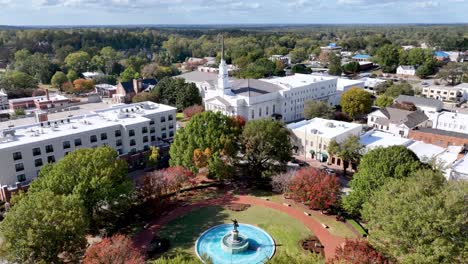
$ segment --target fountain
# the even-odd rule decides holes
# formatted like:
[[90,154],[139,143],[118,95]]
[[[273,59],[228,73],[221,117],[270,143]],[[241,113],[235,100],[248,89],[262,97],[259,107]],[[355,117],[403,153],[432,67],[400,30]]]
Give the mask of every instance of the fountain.
[[235,218],[232,225],[228,224],[224,224],[212,227],[201,234],[196,243],[195,250],[197,255],[201,260],[203,255],[209,257],[214,264],[249,264],[264,263],[273,256],[275,249],[275,244],[270,235],[260,228],[246,224],[239,224]]

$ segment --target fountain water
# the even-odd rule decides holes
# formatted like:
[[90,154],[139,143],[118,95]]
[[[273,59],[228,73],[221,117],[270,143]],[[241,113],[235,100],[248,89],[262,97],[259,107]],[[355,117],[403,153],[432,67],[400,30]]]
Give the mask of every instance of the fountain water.
[[224,236],[221,242],[222,242],[222,246],[223,250],[231,253],[234,254],[242,252],[248,249],[249,245],[248,237],[239,234],[239,231],[236,229],[239,227],[238,223],[236,219],[232,220],[234,225],[234,229],[229,233]]

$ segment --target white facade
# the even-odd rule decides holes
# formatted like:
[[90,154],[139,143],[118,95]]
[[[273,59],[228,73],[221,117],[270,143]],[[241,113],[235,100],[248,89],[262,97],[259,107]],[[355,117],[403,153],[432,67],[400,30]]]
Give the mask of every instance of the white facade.
[[0,110],[8,109],[9,107],[8,97],[6,92],[2,89],[0,91]]
[[365,82],[361,80],[354,80],[342,78],[338,78],[337,81],[337,94],[335,98],[334,105],[339,105],[340,103],[342,94],[350,89],[354,87],[365,89]]
[[0,185],[12,185],[18,182],[29,181],[35,178],[43,165],[49,162],[54,162],[59,160],[71,151],[81,148],[102,146],[107,145],[115,149],[121,155],[136,153],[148,149],[152,145],[159,145],[173,137],[176,127],[176,108],[150,102],[144,102],[128,105],[119,105],[104,109],[94,111],[87,115],[78,116],[60,120],[54,120],[28,125],[16,127],[0,131]]
[[454,102],[458,102],[463,101],[465,96],[464,93],[465,93],[464,89],[460,88],[461,87],[437,86],[430,86],[428,87],[424,87],[422,91],[422,95],[428,98],[432,98],[443,101]]
[[422,127],[426,127],[430,126],[430,122],[428,117],[421,111],[410,111],[387,107],[388,108],[378,110],[368,114],[368,121],[367,125],[375,129],[387,132],[396,136],[407,137],[410,130],[417,126]]
[[326,161],[330,155],[327,150],[330,143],[333,140],[339,143],[343,142],[346,139],[351,136],[360,136],[362,129],[362,125],[358,124],[320,118],[313,118],[315,119],[301,121],[296,123],[292,123],[287,126],[292,132],[294,136],[294,141],[298,150],[298,154],[302,155],[308,158],[314,158],[322,161]]
[[451,112],[442,112],[440,113],[434,117],[432,126],[433,128],[447,131],[451,131],[461,133],[468,134],[468,114],[464,114]]
[[396,73],[399,75],[410,76],[415,76],[416,74],[416,70],[414,66],[399,66],[397,69]]

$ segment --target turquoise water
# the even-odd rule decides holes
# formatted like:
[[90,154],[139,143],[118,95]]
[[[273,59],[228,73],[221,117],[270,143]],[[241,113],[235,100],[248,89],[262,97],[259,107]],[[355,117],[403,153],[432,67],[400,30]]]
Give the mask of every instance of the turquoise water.
[[275,247],[274,241],[270,235],[263,230],[254,226],[246,224],[239,224],[238,230],[240,234],[249,238],[249,249],[243,253],[232,254],[224,251],[221,245],[223,236],[230,232],[233,228],[233,224],[222,224],[211,228],[204,232],[198,239],[196,243],[195,249],[198,256],[202,256],[205,255],[210,257],[214,264],[254,264],[263,263],[274,255]]

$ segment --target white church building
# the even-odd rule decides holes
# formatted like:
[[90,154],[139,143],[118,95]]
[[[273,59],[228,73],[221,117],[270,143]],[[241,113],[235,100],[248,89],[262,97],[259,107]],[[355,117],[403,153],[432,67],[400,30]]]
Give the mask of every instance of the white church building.
[[[303,119],[304,105],[306,101],[313,100],[325,101],[333,106],[337,100],[337,78],[333,77],[302,74],[297,74],[290,76],[265,79],[242,79],[230,80],[228,74],[228,69],[223,54],[219,67],[219,71],[217,82],[208,82],[204,85],[200,87],[206,110],[219,111],[229,116],[239,115],[249,120],[265,118],[274,118],[283,120],[285,122],[290,122]],[[222,54],[224,53],[224,46]]]

